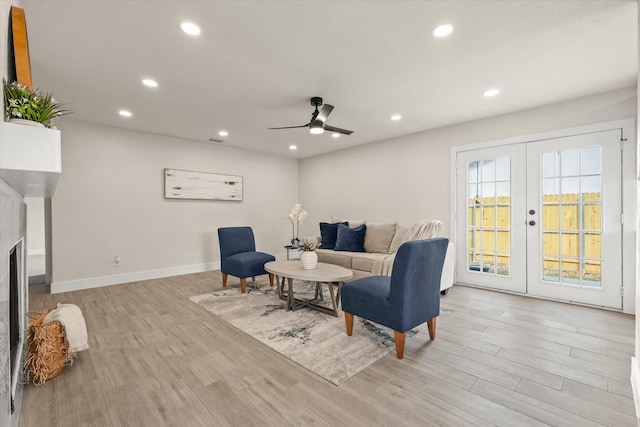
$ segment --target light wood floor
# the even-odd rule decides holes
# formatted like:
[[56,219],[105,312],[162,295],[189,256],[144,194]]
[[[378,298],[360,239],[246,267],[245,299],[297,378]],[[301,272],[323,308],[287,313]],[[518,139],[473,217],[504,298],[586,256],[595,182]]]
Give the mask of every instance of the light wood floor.
[[436,341],[430,342],[424,333],[407,342],[404,360],[396,360],[394,351],[337,388],[221,321],[185,298],[221,287],[220,272],[211,272],[51,295],[44,286],[30,286],[31,311],[63,302],[78,304],[86,315],[91,349],[80,353],[75,364],[41,387],[26,385],[20,427],[117,426],[321,426],[530,425],[587,426],[592,425],[631,426],[636,424],[630,381],[630,360],[634,351],[634,316],[458,286],[442,298],[442,309],[450,310],[438,320]]

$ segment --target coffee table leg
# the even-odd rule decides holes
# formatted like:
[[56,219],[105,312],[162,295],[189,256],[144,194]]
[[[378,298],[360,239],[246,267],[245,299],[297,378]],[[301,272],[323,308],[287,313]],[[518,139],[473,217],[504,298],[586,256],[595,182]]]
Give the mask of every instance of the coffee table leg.
[[338,314],[336,296],[334,295],[333,286],[334,282],[327,282],[328,287],[332,305],[333,309],[333,313],[337,318]]
[[281,279],[279,275],[276,275],[276,284],[277,288],[278,296],[280,299],[283,299],[283,292],[284,282],[284,278]]
[[287,278],[288,290],[288,295],[286,305],[286,311],[294,310],[295,302],[293,291],[293,279],[291,278]]
[[315,296],[315,300],[319,301],[317,302],[322,302],[324,299],[322,284],[321,282],[316,282]]

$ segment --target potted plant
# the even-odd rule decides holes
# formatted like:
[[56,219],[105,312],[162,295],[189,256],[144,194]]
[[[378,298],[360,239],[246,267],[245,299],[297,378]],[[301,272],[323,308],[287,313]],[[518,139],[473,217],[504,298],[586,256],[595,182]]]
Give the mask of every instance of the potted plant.
[[32,89],[18,82],[8,83],[3,79],[5,107],[5,116],[8,121],[34,125],[55,128],[51,120],[64,115],[70,114],[73,112],[64,108],[64,104],[58,103],[53,97],[52,93],[43,93],[36,89]]
[[300,259],[302,263],[303,269],[315,269],[317,265],[318,259],[315,249],[318,248],[316,244],[304,239],[300,244],[299,248],[302,250],[302,255],[301,253]]
[[293,236],[291,240],[291,244],[293,248],[298,248],[300,243],[298,236],[299,226],[306,217],[308,213],[300,203],[296,203],[292,209],[288,217],[292,224],[292,230]]

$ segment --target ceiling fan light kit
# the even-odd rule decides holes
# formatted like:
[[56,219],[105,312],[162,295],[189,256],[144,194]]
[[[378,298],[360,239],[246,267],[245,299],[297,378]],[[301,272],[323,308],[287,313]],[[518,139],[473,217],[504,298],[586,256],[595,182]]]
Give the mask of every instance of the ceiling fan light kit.
[[324,133],[324,129],[323,124],[321,121],[317,120],[310,124],[310,127],[309,132],[312,134],[320,134]]
[[[334,106],[327,104],[323,104],[323,99],[320,97],[312,97],[310,100],[311,105],[316,108],[312,114],[311,119],[307,124],[296,126],[269,128],[271,130],[301,128],[308,127],[311,134],[322,134],[326,130],[335,133],[349,135],[353,133],[353,131],[330,126],[326,125],[327,118],[334,108]],[[317,108],[321,106],[323,107],[321,109]]]

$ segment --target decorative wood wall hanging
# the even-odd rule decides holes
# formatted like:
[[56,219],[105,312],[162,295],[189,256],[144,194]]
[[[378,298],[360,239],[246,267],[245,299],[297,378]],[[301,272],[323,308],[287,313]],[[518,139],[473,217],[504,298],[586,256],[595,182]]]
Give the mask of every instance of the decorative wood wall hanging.
[[170,199],[197,199],[208,200],[239,201],[243,200],[243,176],[225,175],[212,173],[171,169],[165,169],[165,198]]
[[25,14],[24,9],[13,6],[11,8],[11,19],[14,54],[17,81],[22,84],[32,89],[33,87],[30,62],[30,58]]

